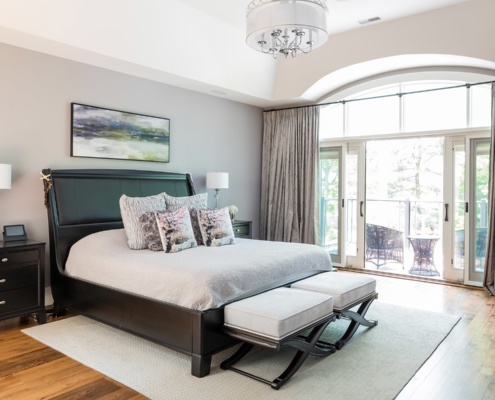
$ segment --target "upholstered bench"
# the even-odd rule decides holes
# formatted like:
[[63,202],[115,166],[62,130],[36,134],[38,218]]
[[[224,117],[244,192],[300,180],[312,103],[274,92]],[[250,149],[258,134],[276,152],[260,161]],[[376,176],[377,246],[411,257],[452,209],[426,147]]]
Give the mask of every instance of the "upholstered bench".
[[[224,315],[224,331],[231,336],[240,339],[243,343],[236,353],[220,364],[222,369],[230,369],[270,385],[273,389],[278,389],[294,375],[309,355],[323,356],[335,352],[335,348],[331,346],[326,346],[318,341],[328,324],[336,319],[333,312],[334,302],[331,296],[324,293],[281,287],[226,305]],[[266,347],[277,351],[284,347],[292,347],[297,349],[295,356],[284,372],[274,380],[270,381],[233,367],[233,365],[241,359],[252,349],[254,345]],[[310,334],[300,335],[310,329]]]
[[[355,274],[350,274],[334,272],[327,272],[321,274],[315,275],[309,278],[293,283],[290,288],[316,292],[326,294],[332,296],[334,303],[334,312],[338,318],[344,317],[352,320],[348,328],[341,338],[332,344],[339,350],[351,339],[360,325],[372,327],[377,325],[377,321],[368,320],[364,318],[367,311],[371,304],[378,296],[376,292],[376,280],[370,276]],[[357,311],[350,310],[358,305],[359,307]]]

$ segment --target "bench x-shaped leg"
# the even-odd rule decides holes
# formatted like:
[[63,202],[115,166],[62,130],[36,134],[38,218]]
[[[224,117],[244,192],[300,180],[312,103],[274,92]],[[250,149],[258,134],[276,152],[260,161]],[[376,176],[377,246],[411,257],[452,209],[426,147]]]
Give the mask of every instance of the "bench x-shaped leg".
[[346,331],[339,340],[336,341],[334,345],[339,350],[350,340],[357,330],[360,325],[368,327],[375,327],[378,323],[377,321],[371,320],[364,318],[371,304],[375,299],[378,296],[376,295],[361,303],[361,304],[357,312],[348,309],[344,310],[340,313],[339,318],[347,318],[351,320],[351,321]]
[[291,378],[299,369],[309,355],[324,356],[334,353],[336,350],[334,346],[323,345],[319,343],[319,338],[330,322],[335,321],[336,318],[333,314],[330,318],[325,320],[313,328],[307,337],[298,336],[301,332],[296,333],[289,338],[280,341],[277,350],[284,347],[291,347],[297,349],[297,352],[284,372],[272,381],[267,380],[263,378],[233,367],[233,365],[244,357],[254,346],[250,343],[244,342],[238,350],[230,357],[221,363],[220,367],[224,370],[230,369],[234,371],[269,385],[274,389],[277,390]]

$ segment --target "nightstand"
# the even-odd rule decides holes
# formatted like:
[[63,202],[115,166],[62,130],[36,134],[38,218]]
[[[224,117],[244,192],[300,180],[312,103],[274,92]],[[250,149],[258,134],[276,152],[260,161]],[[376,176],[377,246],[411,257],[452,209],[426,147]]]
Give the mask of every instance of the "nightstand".
[[252,238],[252,230],[251,232],[252,223],[251,221],[235,220],[232,223],[234,233],[235,237],[242,238]]
[[31,240],[24,241],[0,242],[0,320],[35,313],[39,324],[46,323],[45,294],[45,243]]

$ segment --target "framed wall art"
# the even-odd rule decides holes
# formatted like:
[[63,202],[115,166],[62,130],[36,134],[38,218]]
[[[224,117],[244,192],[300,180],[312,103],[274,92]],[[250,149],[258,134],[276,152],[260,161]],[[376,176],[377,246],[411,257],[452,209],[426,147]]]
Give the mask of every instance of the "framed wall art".
[[130,160],[148,161],[168,163],[170,158],[170,119],[108,109],[75,103],[71,103],[71,157],[83,157]]

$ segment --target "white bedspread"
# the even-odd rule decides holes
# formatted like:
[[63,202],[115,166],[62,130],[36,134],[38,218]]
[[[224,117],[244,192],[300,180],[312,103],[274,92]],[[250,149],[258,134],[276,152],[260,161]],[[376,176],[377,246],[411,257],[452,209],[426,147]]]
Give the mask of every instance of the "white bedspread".
[[148,250],[132,250],[128,248],[126,235],[123,229],[100,232],[87,236],[72,246],[66,265],[66,273],[70,276],[89,281],[197,310],[205,310],[218,307],[249,290],[277,281],[294,273],[302,271],[331,269],[331,262],[328,252],[316,245],[262,241],[236,238],[236,244],[217,247],[200,246],[176,253],[155,252]]

